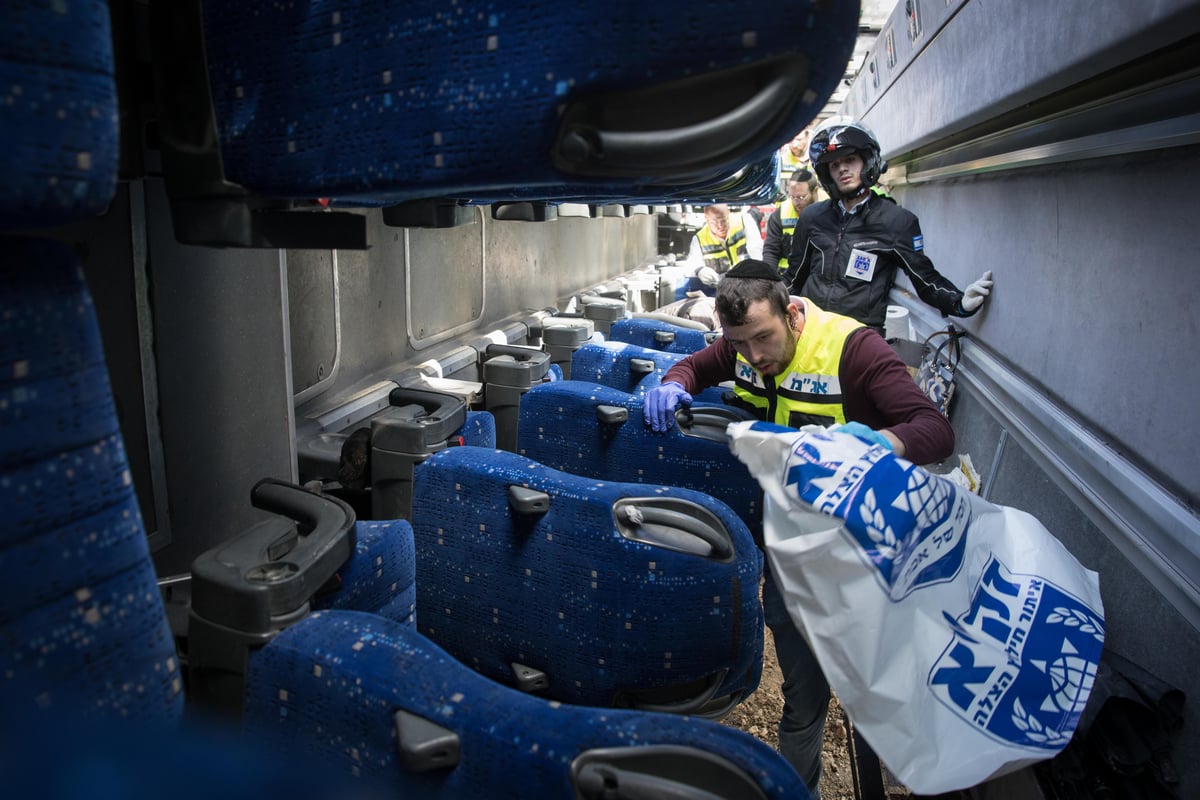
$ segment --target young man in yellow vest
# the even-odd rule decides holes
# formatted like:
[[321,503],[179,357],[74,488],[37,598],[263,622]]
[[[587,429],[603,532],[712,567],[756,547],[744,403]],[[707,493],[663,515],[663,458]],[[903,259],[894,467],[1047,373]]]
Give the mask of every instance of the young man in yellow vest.
[[[644,413],[653,430],[666,431],[673,425],[676,406],[691,404],[693,392],[733,378],[737,396],[764,420],[794,427],[810,423],[839,425],[843,431],[892,449],[895,453],[921,465],[941,460],[954,452],[954,433],[948,422],[918,388],[900,358],[876,331],[844,316],[822,310],[809,299],[788,296],[778,267],[747,259],[728,272],[717,287],[716,306],[724,334],[706,348],[685,358],[668,370],[660,386],[646,393]],[[765,571],[763,593],[764,619],[772,631],[783,680],[784,708],[779,728],[779,750],[806,782],[813,797],[819,798],[822,743],[830,693],[822,669],[788,614],[770,571]]]
[[762,255],[762,239],[758,227],[752,223],[747,224],[743,213],[733,214],[727,204],[717,204],[704,207],[705,226],[696,231],[685,263],[696,268],[695,277],[700,285],[707,288],[710,296],[720,277],[741,260],[748,258],[760,259]]
[[817,177],[806,169],[798,169],[789,176],[787,187],[788,196],[767,219],[762,261],[770,265],[776,266],[782,271],[787,269],[793,231],[804,208],[817,200]]
[[780,149],[780,177],[782,181],[787,181],[793,172],[800,169],[810,169],[809,150],[811,131],[807,128],[798,133]]

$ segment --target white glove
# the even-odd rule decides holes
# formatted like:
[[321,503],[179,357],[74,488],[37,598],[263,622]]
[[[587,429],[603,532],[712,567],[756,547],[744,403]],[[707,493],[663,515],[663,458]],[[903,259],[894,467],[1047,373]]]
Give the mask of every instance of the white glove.
[[696,277],[706,286],[715,287],[719,281],[720,277],[716,271],[709,267],[705,266],[699,268],[696,273]]
[[970,313],[976,310],[983,304],[985,297],[989,295],[993,284],[992,273],[990,270],[983,273],[981,277],[967,287],[960,304],[965,312]]

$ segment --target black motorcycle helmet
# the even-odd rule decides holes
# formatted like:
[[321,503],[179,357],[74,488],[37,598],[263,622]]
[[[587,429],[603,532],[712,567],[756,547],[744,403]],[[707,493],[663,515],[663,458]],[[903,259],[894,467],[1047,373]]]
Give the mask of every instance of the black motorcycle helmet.
[[843,198],[831,177],[828,163],[851,153],[858,153],[863,161],[861,193],[867,191],[878,182],[881,175],[887,168],[886,162],[882,160],[878,141],[871,130],[861,123],[847,117],[833,117],[822,123],[812,135],[809,146],[809,158],[822,186],[830,197],[836,200]]

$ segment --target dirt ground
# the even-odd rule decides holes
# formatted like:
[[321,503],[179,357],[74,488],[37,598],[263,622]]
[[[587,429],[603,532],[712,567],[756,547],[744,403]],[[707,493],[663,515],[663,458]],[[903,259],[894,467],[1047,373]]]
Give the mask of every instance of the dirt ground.
[[[773,637],[769,628],[765,628],[763,669],[759,687],[751,697],[741,703],[724,719],[724,723],[750,734],[774,748],[778,749],[778,725],[783,706],[783,698],[781,690],[782,677],[776,657]],[[831,699],[826,726],[824,745],[822,753],[823,769],[820,785],[822,800],[856,800],[845,713],[835,694]],[[885,771],[884,781],[885,791],[890,800],[911,800],[912,794]]]
[[[763,673],[759,686],[755,693],[736,707],[724,720],[726,724],[749,733],[772,747],[778,747],[777,729],[783,705],[781,689],[781,674],[775,657],[774,644],[770,629],[765,629]],[[855,796],[842,708],[834,696],[831,702],[826,728],[821,785],[822,800],[854,800]]]

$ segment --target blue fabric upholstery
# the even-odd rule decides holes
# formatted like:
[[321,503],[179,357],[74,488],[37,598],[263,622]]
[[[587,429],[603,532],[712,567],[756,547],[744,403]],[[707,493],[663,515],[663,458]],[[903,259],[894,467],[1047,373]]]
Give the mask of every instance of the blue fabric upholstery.
[[118,116],[108,4],[102,0],[6,0],[0,34],[0,170],[5,179],[5,190],[0,199],[0,231],[55,226],[100,213],[106,208],[115,191],[118,160]]
[[[667,352],[618,341],[585,344],[572,354],[572,379],[605,385],[642,397],[646,391],[660,385],[664,374],[676,363],[683,358],[683,354]],[[692,396],[700,403],[722,403],[725,390],[719,387],[711,387]],[[631,362],[634,358],[651,362],[656,366],[652,372],[638,372],[633,370]]]
[[113,404],[93,307],[74,251],[59,242],[6,238],[0,272],[0,506],[4,511],[0,537],[0,689],[0,706],[8,713],[84,709],[99,716],[174,721],[182,712],[182,688],[179,667],[151,561]]
[[[432,456],[416,468],[413,525],[416,540],[419,629],[459,659],[495,680],[513,683],[513,662],[547,673],[546,697],[573,703],[608,706],[637,691],[662,694],[694,682],[718,682],[715,696],[732,705],[756,689],[761,671],[762,617],[758,594],[763,559],[745,526],[728,507],[699,492],[665,486],[597,481],[554,470],[510,452],[455,447]],[[635,541],[622,537],[615,520],[614,502],[627,497],[672,498],[694,502],[713,514],[732,542],[732,556],[725,561]],[[520,513],[510,506],[511,485],[547,493],[550,507],[542,513]],[[570,386],[567,380],[546,386]]]
[[709,343],[710,332],[706,337],[706,332],[673,324],[669,322],[648,318],[630,318],[616,321],[612,325],[609,337],[610,341],[620,341],[662,351],[684,355],[704,349]]
[[[523,397],[519,416],[517,453],[550,467],[601,480],[623,481],[676,486],[704,492],[730,506],[759,541],[762,529],[762,490],[745,465],[732,454],[727,442],[687,435],[675,425],[665,433],[655,433],[644,422],[642,396],[588,382],[572,380],[536,387]],[[598,406],[610,406],[627,409],[628,419],[620,424],[598,421]]]
[[407,520],[361,521],[355,523],[356,544],[354,554],[339,573],[339,591],[315,597],[312,603],[314,609],[329,608],[368,611],[408,625],[415,625],[416,577],[414,544],[411,524]]
[[[565,199],[611,189],[612,196],[634,195],[653,178],[579,178],[556,169],[550,159],[562,105],[596,92],[635,89],[796,53],[807,58],[809,88],[764,139],[713,164],[709,175],[731,175],[742,166],[763,162],[813,118],[840,81],[857,33],[858,2],[747,6],[733,23],[728,5],[711,0],[593,5],[542,0],[479,9],[451,0],[419,0],[402,4],[369,0],[258,4],[234,0],[206,0],[203,6],[210,81],[224,167],[229,178],[265,195],[393,202],[421,197],[500,198],[514,186],[530,191],[523,198]],[[681,183],[689,175],[673,174],[667,184]]]
[[[245,728],[255,739],[276,741],[289,749],[298,763],[336,759],[340,768],[360,777],[364,789],[384,789],[389,797],[460,798],[577,798],[568,778],[572,762],[582,752],[597,748],[675,745],[718,756],[751,779],[766,798],[800,800],[809,797],[800,779],[775,750],[745,733],[722,724],[689,717],[615,709],[602,709],[547,701],[507,688],[477,674],[410,627],[357,612],[323,611],[287,629],[250,661]],[[460,757],[446,768],[415,773],[401,765],[393,715],[399,709],[444,727],[459,737]]]
[[461,436],[463,445],[491,448],[496,447],[497,437],[495,416],[487,411],[467,411],[466,421],[454,435]]
[[75,712],[42,714],[14,725],[8,716],[0,730],[0,782],[6,797],[45,800],[256,800],[281,796],[293,800],[369,800],[348,776],[325,764],[301,763],[279,748],[243,735],[237,727],[191,716],[182,726],[143,720],[98,720]]

